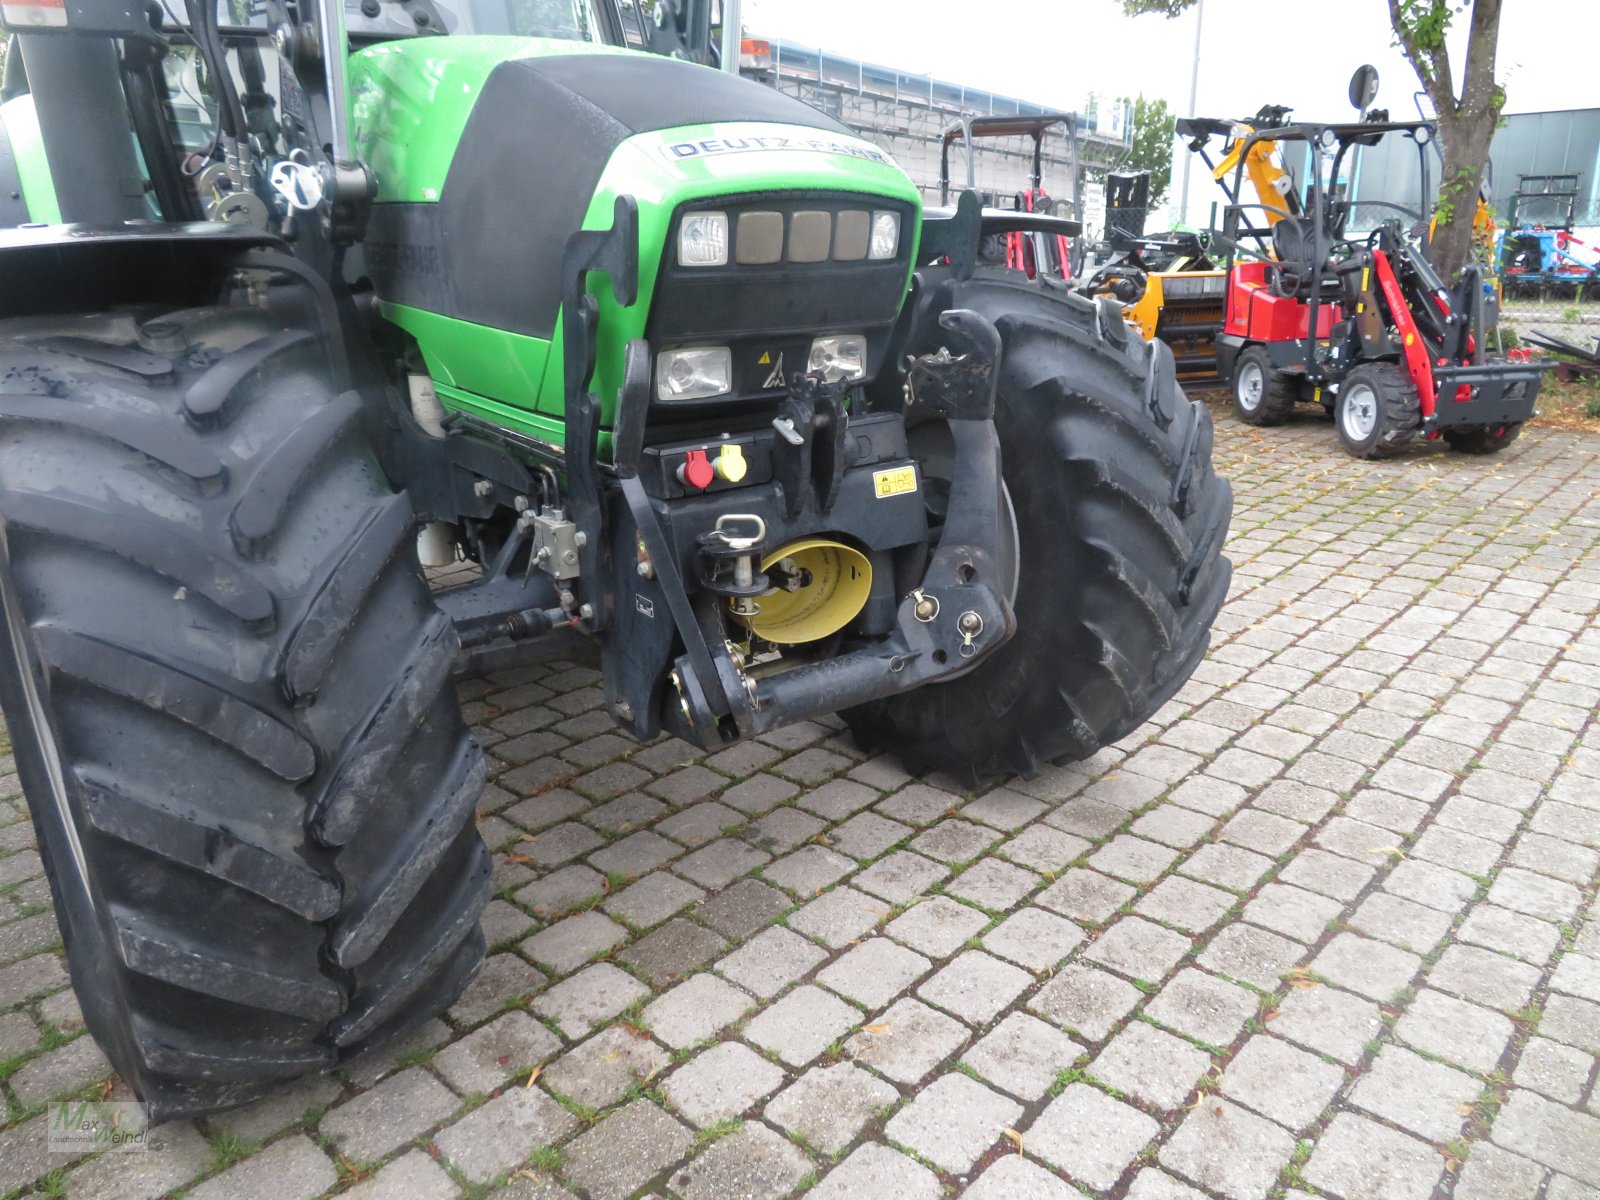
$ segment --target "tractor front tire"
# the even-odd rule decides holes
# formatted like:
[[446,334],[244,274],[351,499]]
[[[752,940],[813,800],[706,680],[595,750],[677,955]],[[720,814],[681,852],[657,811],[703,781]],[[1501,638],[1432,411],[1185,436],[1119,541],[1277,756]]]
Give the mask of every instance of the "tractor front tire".
[[1471,455],[1485,455],[1497,453],[1516,441],[1522,429],[1522,423],[1517,422],[1498,426],[1477,426],[1443,430],[1442,437],[1453,450]]
[[1405,370],[1393,363],[1371,363],[1354,368],[1341,382],[1335,406],[1335,424],[1341,441],[1348,453],[1362,459],[1381,459],[1402,453],[1414,439],[1420,427],[1420,407],[1415,387]]
[[1115,305],[980,276],[954,287],[943,307],[975,309],[996,323],[1004,343],[995,419],[1017,534],[1016,634],[963,676],[850,710],[844,715],[862,746],[895,752],[909,769],[943,768],[970,782],[997,774],[1033,775],[1041,764],[1085,759],[1144,723],[1188,678],[1208,648],[1210,626],[1227,592],[1232,567],[1221,552],[1231,513],[1231,488],[1212,471],[1212,422],[1204,405],[1186,400],[1176,381],[1171,350],[1161,341],[1145,342],[1126,327]]
[[156,1121],[220,1110],[258,1097],[281,1080],[333,1066],[449,1005],[475,973],[484,948],[477,918],[489,894],[490,864],[473,819],[485,766],[460,717],[449,674],[458,639],[432,601],[415,558],[413,508],[383,474],[364,429],[359,397],[332,387],[321,337],[257,309],[208,309],[0,322],[0,593],[9,635],[0,654],[0,696],[86,1025]]
[[1284,424],[1292,415],[1297,403],[1298,380],[1278,369],[1261,346],[1251,346],[1242,351],[1235,361],[1232,378],[1232,393],[1235,416],[1242,422],[1257,426],[1274,426]]

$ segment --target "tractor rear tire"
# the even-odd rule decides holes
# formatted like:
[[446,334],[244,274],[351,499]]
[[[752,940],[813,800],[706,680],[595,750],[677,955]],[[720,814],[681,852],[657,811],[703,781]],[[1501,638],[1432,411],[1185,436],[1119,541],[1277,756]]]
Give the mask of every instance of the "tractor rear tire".
[[329,1068],[448,1006],[476,972],[484,948],[477,918],[489,894],[490,864],[473,820],[485,766],[462,721],[449,676],[458,641],[419,574],[410,501],[390,486],[368,442],[358,395],[331,387],[322,338],[259,310],[217,308],[0,322],[0,591],[9,635],[0,654],[0,695],[86,1025],[158,1122],[238,1105],[301,1073]]
[[1484,455],[1497,453],[1516,441],[1522,429],[1522,422],[1496,426],[1478,426],[1443,430],[1442,437],[1453,450],[1471,455]]
[[1335,425],[1341,441],[1348,453],[1362,459],[1379,459],[1399,455],[1411,444],[1420,427],[1420,407],[1415,387],[1404,368],[1392,363],[1370,363],[1352,369],[1341,383],[1335,405]]
[[1242,350],[1235,361],[1231,387],[1235,414],[1242,422],[1257,426],[1274,426],[1283,424],[1292,416],[1297,402],[1298,379],[1278,369],[1271,361],[1265,350],[1257,345]]
[[[1149,718],[1188,679],[1208,648],[1210,627],[1227,592],[1232,567],[1221,552],[1231,513],[1231,488],[1212,471],[1212,424],[1205,406],[1187,400],[1177,383],[1171,350],[1161,341],[1145,342],[1124,323],[1116,305],[981,276],[954,287],[935,308],[972,308],[996,323],[1004,343],[995,419],[1018,538],[1015,635],[966,674],[843,713],[863,747],[893,751],[910,770],[945,769],[970,783],[996,774],[1034,775],[1041,764],[1081,760],[1123,737]],[[918,353],[937,348],[936,338],[914,348]]]

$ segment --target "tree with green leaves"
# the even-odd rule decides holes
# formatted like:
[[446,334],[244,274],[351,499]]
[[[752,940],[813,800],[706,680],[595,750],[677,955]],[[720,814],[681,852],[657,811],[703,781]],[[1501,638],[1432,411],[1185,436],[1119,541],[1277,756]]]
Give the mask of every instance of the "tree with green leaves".
[[1124,168],[1134,170],[1147,170],[1150,175],[1149,206],[1153,211],[1163,203],[1171,180],[1175,118],[1164,99],[1147,100],[1141,93],[1134,101],[1131,130],[1131,149]]
[[[1396,42],[1412,66],[1435,109],[1444,162],[1436,211],[1438,222],[1430,253],[1436,269],[1447,279],[1453,279],[1470,258],[1476,201],[1486,168],[1490,144],[1506,100],[1505,88],[1495,80],[1497,44],[1503,0],[1387,0]],[[1127,14],[1157,13],[1170,18],[1188,10],[1196,0],[1120,0]],[[1459,73],[1451,60],[1445,41],[1454,21],[1465,14],[1468,24],[1465,57]]]

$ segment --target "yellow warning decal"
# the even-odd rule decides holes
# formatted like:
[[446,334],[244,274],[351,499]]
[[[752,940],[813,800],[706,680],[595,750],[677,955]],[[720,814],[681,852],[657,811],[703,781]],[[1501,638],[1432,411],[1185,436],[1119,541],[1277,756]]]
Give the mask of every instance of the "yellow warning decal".
[[917,491],[916,469],[911,465],[874,472],[873,476],[876,498],[884,498]]

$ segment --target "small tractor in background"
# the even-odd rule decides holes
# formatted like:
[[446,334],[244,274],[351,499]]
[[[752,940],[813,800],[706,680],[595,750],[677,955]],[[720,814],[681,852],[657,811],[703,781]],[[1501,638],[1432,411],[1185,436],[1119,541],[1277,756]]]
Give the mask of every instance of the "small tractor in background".
[[[1073,236],[1076,224],[1044,213],[984,211],[970,190],[935,212],[888,156],[815,108],[705,64],[740,58],[717,43],[713,0],[656,3],[649,30],[610,0],[188,0],[0,0],[9,40],[0,122],[0,700],[86,1025],[156,1121],[217,1111],[386,1043],[452,1003],[480,967],[492,864],[474,817],[489,767],[466,727],[451,676],[590,649],[602,665],[599,708],[640,743],[671,733],[706,753],[807,718],[839,713],[865,748],[976,780],[1089,756],[1151,718],[1198,666],[1228,587],[1229,486],[1212,471],[1210,416],[1179,390],[1171,352],[1133,337],[1116,306],[980,265],[987,235]],[[466,561],[465,584],[431,592],[421,568]]]
[[[1582,287],[1600,284],[1600,248],[1574,234],[1579,177],[1573,174],[1520,175],[1519,185],[1510,200],[1506,228],[1500,238],[1497,260],[1504,289],[1514,294],[1537,294],[1543,292],[1575,293]],[[1587,259],[1579,251],[1596,256]]]
[[[1483,274],[1474,263],[1451,289],[1440,280],[1421,249],[1430,197],[1428,162],[1436,127],[1429,121],[1390,122],[1380,109],[1346,124],[1282,123],[1248,133],[1232,149],[1235,196],[1263,143],[1295,144],[1315,165],[1304,183],[1271,181],[1278,202],[1228,205],[1220,240],[1228,249],[1227,315],[1218,343],[1219,365],[1231,383],[1236,416],[1256,426],[1283,423],[1301,402],[1319,403],[1334,416],[1340,440],[1351,455],[1372,459],[1396,454],[1417,437],[1441,438],[1465,453],[1493,453],[1510,444],[1533,413],[1543,368],[1486,356]],[[1362,150],[1394,136],[1411,140],[1418,154],[1419,192],[1410,204],[1350,196],[1345,185]],[[1377,209],[1380,218],[1364,226],[1355,213]]]

